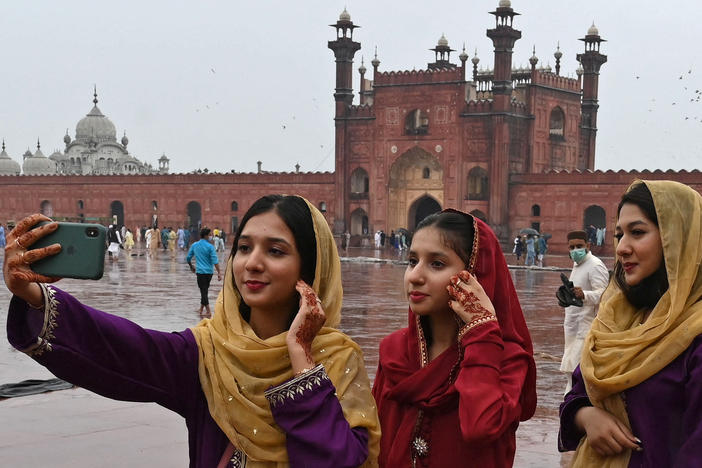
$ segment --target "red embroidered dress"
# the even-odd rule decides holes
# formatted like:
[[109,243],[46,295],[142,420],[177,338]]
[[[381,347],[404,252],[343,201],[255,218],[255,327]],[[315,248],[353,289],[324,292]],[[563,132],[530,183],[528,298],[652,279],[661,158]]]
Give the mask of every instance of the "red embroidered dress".
[[515,433],[519,422],[531,418],[536,407],[535,368],[531,341],[512,280],[497,239],[491,229],[482,221],[474,219],[478,241],[469,266],[495,307],[498,320],[484,322],[459,335],[456,343],[432,361],[427,363],[426,345],[418,317],[409,310],[409,326],[386,337],[380,344],[380,360],[373,391],[378,407],[382,431],[379,466],[389,468],[415,466],[440,468],[474,466],[479,467],[512,467],[515,450]]

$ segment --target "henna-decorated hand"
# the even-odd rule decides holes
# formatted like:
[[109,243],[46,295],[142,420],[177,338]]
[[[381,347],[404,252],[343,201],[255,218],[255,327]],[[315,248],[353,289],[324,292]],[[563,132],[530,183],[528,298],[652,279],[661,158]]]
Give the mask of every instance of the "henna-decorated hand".
[[495,312],[494,307],[484,290],[476,278],[467,271],[463,270],[450,278],[450,282],[447,289],[452,299],[449,301],[449,305],[454,312],[467,324],[479,320],[495,318]]
[[324,324],[326,317],[322,308],[321,303],[314,290],[307,284],[300,279],[295,286],[300,295],[300,308],[288,332],[287,339],[287,343],[293,369],[295,373],[315,366],[311,351],[312,343],[317,334]]
[[[46,257],[59,253],[61,249],[60,244],[55,244],[42,248],[27,251],[27,248],[34,244],[37,240],[54,231],[58,228],[58,224],[41,214],[35,214],[21,220],[7,236],[3,267],[4,280],[8,289],[15,295],[23,299],[31,305],[39,305],[42,300],[42,293],[36,282],[49,283],[57,281],[59,278],[43,276],[31,270],[30,264]],[[34,229],[30,229],[42,220],[50,223]]]

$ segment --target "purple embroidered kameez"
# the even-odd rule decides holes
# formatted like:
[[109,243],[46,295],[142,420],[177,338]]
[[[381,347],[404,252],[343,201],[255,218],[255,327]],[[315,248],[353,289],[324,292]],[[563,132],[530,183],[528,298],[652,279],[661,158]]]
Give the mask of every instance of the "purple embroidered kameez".
[[[632,451],[628,467],[702,467],[702,337],[697,337],[686,351],[659,372],[640,384],[626,390],[623,394],[633,434],[642,441],[643,451]],[[573,374],[573,387],[560,406],[559,451],[575,450],[583,434],[574,425],[574,416],[578,409],[591,405],[587,395],[579,366]]]
[[[59,377],[109,398],[131,401],[155,402],[185,417],[189,438],[190,468],[215,468],[230,442],[211,417],[198,377],[198,352],[195,340],[190,330],[171,333],[145,329],[126,319],[105,313],[84,305],[68,294],[52,286],[44,287],[45,310],[33,309],[17,297],[13,297],[8,315],[7,330],[8,341],[16,348],[26,353]],[[275,422],[287,433],[286,444],[291,466],[338,467],[354,467],[364,463],[368,453],[368,432],[363,428],[350,428],[344,417],[333,386],[321,365],[309,372],[273,388],[266,392]],[[294,396],[283,390],[301,381],[305,383]],[[233,460],[246,459],[238,451]],[[228,466],[239,466],[240,461],[231,461]]]

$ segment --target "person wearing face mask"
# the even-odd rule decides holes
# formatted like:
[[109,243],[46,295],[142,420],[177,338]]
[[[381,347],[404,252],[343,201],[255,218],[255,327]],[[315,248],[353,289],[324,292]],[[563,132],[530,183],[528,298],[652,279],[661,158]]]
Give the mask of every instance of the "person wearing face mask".
[[572,373],[580,361],[584,340],[596,315],[601,296],[609,282],[609,271],[602,261],[591,253],[586,232],[581,230],[568,232],[567,237],[570,252],[570,256],[574,263],[569,279],[573,283],[575,296],[583,301],[582,307],[570,306],[565,309],[564,330],[565,343],[563,356],[560,368],[561,372],[567,373],[568,379],[565,394],[572,388]]

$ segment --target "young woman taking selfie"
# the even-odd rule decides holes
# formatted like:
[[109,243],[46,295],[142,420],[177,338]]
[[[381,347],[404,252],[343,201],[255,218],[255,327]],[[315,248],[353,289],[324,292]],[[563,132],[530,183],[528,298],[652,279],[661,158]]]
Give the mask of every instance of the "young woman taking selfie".
[[181,415],[187,422],[191,467],[279,467],[292,466],[339,467],[376,466],[380,433],[376,411],[360,348],[338,329],[342,298],[339,258],[332,234],[321,212],[300,197],[272,195],[257,200],[242,219],[227,266],[224,285],[216,304],[214,318],[204,320],[192,329],[171,333],[144,329],[131,321],[90,308],[49,283],[55,279],[36,275],[29,265],[60,250],[58,245],[27,251],[36,240],[56,229],[56,222],[29,230],[46,217],[37,214],[24,219],[10,234],[3,267],[6,285],[14,295],[8,317],[8,339],[12,344],[63,379],[110,398],[133,401],[153,401]]

